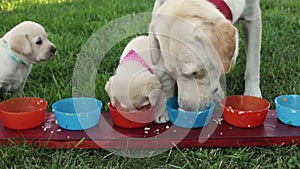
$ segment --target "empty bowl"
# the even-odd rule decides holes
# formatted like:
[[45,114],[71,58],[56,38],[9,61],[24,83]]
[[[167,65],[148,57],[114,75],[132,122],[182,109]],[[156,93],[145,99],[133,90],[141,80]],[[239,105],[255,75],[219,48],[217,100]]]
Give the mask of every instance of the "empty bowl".
[[25,97],[21,98],[15,98],[7,100],[1,103],[0,104],[0,116],[4,125],[5,126],[12,129],[28,129],[36,127],[40,125],[44,122],[47,105],[47,101],[43,99],[39,98],[31,97]]
[[260,98],[252,96],[238,95],[234,95],[236,96],[229,96],[222,100],[223,112],[224,120],[228,123],[232,125],[237,127],[250,128],[259,126],[263,124],[270,106],[270,104],[267,100]]
[[278,119],[284,123],[289,125],[296,126],[300,126],[300,95],[283,95],[275,98],[276,112],[277,110]]
[[144,111],[137,111],[133,112],[119,111],[109,103],[108,102],[108,106],[113,123],[117,126],[124,128],[132,129],[135,128],[139,128],[144,127],[150,125],[153,121],[155,117],[155,107],[148,109]]
[[215,103],[213,102],[211,103],[209,108],[204,110],[194,112],[180,111],[178,109],[179,105],[178,104],[178,99],[177,97],[173,97],[169,99],[168,99],[166,104],[169,117],[170,120],[174,125],[185,128],[199,128],[209,124],[215,105]]
[[60,100],[56,102],[52,105],[52,109],[55,115],[58,125],[62,128],[69,130],[83,130],[94,127],[98,124],[100,117],[102,106],[102,102],[94,98],[80,97],[76,97],[72,98],[68,98]]

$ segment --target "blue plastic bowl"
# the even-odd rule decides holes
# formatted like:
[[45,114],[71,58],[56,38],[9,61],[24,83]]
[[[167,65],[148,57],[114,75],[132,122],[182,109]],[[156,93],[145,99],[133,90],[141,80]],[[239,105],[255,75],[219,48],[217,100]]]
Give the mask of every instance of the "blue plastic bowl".
[[98,124],[100,117],[102,106],[102,102],[94,98],[80,97],[76,97],[78,98],[68,98],[60,100],[56,102],[52,105],[52,108],[56,118],[58,125],[62,128],[69,130],[83,130],[94,127]]
[[283,95],[275,98],[276,112],[277,110],[278,118],[279,120],[286,124],[294,126],[300,126],[300,95]]
[[179,107],[178,103],[178,99],[177,97],[173,97],[173,98],[168,99],[166,104],[167,106],[167,110],[169,117],[170,120],[174,125],[185,128],[199,128],[209,124],[215,105],[215,104],[216,103],[212,102],[209,108],[205,110],[194,112],[179,111],[178,108]]

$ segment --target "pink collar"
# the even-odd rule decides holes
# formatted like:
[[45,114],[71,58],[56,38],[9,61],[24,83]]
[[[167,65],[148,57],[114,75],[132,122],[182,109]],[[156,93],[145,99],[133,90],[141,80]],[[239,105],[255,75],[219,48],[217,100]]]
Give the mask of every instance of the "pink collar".
[[226,3],[225,4],[224,0],[208,0],[212,3],[213,3],[220,12],[223,13],[223,14],[227,19],[232,21],[232,13],[230,9]]
[[146,67],[148,71],[153,74],[153,72],[149,65],[133,50],[130,50],[126,56],[122,59],[119,65],[120,65],[126,61],[135,61],[139,63],[145,67],[145,69]]

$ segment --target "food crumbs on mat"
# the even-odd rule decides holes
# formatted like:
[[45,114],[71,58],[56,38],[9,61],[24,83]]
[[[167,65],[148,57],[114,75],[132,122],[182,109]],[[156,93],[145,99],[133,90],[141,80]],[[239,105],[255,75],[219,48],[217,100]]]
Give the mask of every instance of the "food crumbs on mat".
[[173,130],[174,134],[176,131],[177,130]]
[[228,128],[231,130],[234,128],[230,127]]
[[144,131],[145,134],[148,134],[148,131]]
[[222,131],[221,133],[220,131],[220,135],[223,135]]
[[48,122],[44,123],[43,130],[46,131],[46,130],[51,128],[52,126],[51,122],[47,121]]
[[244,111],[239,111],[238,114],[244,114]]
[[145,127],[144,130],[149,131],[150,129],[150,127]]
[[169,126],[167,124],[165,128],[168,129],[169,129]]
[[223,118],[217,118],[212,120],[216,122],[216,124],[221,125],[223,120]]
[[248,126],[249,127],[251,127],[250,123]]
[[71,136],[67,136],[67,139],[71,138],[69,137]]
[[49,133],[53,134],[55,132],[52,131]]
[[61,129],[57,129],[57,132],[61,132],[62,130]]

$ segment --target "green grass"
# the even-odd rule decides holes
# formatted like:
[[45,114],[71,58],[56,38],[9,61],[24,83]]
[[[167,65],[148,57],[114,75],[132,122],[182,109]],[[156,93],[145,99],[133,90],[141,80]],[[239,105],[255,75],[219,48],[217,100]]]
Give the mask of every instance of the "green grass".
[[[116,0],[112,1],[104,0],[26,0],[2,0],[0,6],[0,36],[2,36],[16,24],[25,20],[32,20],[40,23],[45,27],[51,40],[58,48],[58,54],[52,60],[34,66],[26,84],[23,94],[25,96],[35,96],[45,98],[50,104],[59,99],[72,96],[72,81],[74,68],[82,48],[93,34],[104,26],[121,17],[142,12],[151,12],[154,0]],[[159,155],[143,159],[129,158],[115,155],[105,150],[51,150],[43,148],[36,148],[26,144],[17,146],[13,145],[0,147],[0,168],[133,168],[300,168],[300,149],[295,146],[282,147],[276,146],[265,148],[223,148],[173,149]],[[300,33],[299,29],[300,3],[296,0],[263,0],[261,4],[263,19],[263,30],[261,58],[261,88],[264,98],[269,100],[274,108],[273,99],[278,95],[290,93],[300,93],[300,52]],[[104,84],[113,73],[115,69],[122,50],[130,38],[128,37],[118,43],[108,52],[95,73],[96,82],[90,85],[96,87],[94,95],[105,103],[109,100],[104,90]],[[244,87],[244,78],[245,63],[244,44],[241,39],[239,56],[235,68],[226,76],[227,86],[227,94],[242,94]],[[137,32],[141,34],[145,32]]]

